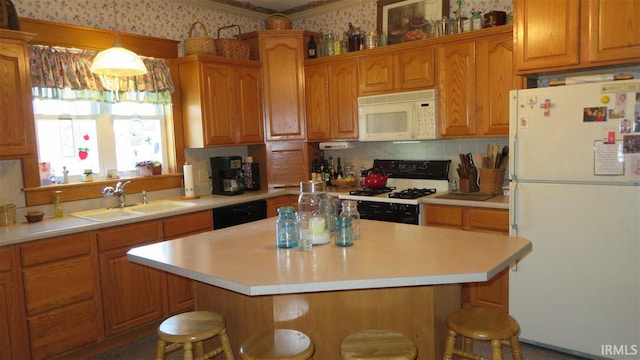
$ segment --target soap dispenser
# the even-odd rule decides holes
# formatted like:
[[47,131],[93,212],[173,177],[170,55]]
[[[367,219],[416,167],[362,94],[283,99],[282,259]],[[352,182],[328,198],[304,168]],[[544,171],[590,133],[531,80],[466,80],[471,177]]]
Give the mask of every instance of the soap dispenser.
[[63,217],[63,208],[61,198],[61,192],[63,191],[55,191],[55,200],[54,204],[55,208],[55,217]]

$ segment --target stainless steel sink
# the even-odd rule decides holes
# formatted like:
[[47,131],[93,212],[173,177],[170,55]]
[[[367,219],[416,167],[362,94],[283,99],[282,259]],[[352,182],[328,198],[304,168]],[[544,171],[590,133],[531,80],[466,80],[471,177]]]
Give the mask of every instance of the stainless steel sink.
[[169,200],[159,200],[143,204],[135,205],[130,207],[122,208],[97,209],[70,213],[69,215],[94,221],[104,221],[135,217],[150,214],[160,213],[196,205],[193,203]]

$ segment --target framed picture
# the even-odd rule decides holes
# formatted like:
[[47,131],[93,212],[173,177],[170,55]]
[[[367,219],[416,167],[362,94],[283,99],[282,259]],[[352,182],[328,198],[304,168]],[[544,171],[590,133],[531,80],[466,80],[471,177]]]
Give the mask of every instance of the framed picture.
[[378,0],[377,5],[377,28],[378,34],[385,32],[388,37],[388,45],[404,42],[418,40],[425,38],[428,31],[429,21],[440,19],[448,14],[449,9],[448,0]]

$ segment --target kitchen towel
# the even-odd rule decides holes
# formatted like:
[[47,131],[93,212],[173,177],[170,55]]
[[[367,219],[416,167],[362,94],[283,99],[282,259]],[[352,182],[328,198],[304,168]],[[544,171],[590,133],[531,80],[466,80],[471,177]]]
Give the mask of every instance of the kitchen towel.
[[186,197],[195,197],[194,186],[193,168],[191,163],[188,162],[183,165],[184,186],[185,196]]

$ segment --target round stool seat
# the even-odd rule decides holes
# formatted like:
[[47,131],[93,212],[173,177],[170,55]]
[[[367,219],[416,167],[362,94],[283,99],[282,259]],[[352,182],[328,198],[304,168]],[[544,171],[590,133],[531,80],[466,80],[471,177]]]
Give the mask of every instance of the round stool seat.
[[225,320],[218,314],[213,312],[203,311],[194,311],[176,315],[164,320],[158,328],[158,335],[166,341],[173,342],[193,342],[200,341],[211,338],[218,334],[221,330],[225,329]]
[[305,334],[299,331],[290,329],[274,329],[263,333],[252,336],[243,342],[240,349],[240,358],[246,360],[306,360],[311,359],[315,351],[315,346],[312,340]]
[[398,360],[403,359],[414,360],[417,356],[417,348],[410,338],[401,333],[388,330],[366,330],[346,336],[341,345],[341,353],[342,359],[347,360],[380,359],[393,359]]
[[463,308],[455,311],[448,315],[446,322],[448,328],[465,337],[481,340],[508,339],[520,333],[519,325],[515,319],[508,314],[494,310],[485,308]]

